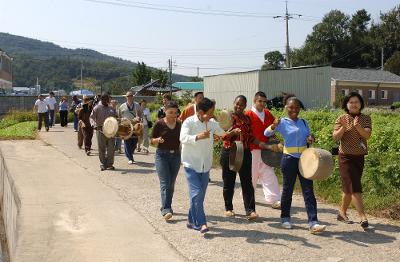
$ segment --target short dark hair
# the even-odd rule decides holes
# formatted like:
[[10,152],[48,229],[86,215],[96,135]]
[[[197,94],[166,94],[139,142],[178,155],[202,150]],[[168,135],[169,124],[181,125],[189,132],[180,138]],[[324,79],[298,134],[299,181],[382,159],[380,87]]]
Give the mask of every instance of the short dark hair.
[[299,104],[300,108],[305,109],[305,108],[301,100],[293,94],[286,94],[283,99],[284,106],[285,105],[287,105],[292,99],[292,101],[296,101]]
[[54,95],[54,92],[52,91],[49,92],[50,95]]
[[177,102],[173,101],[168,101],[165,107],[165,110],[172,109],[170,108],[174,108],[178,109],[179,108]]
[[196,97],[201,94],[203,95],[204,93],[201,91],[199,91],[195,93],[194,96],[195,97]]
[[206,112],[213,108],[215,106],[215,102],[211,100],[208,98],[204,97],[199,103],[197,106],[197,111],[198,111],[202,110],[200,111]]
[[347,107],[347,105],[349,101],[352,97],[357,97],[359,100],[361,104],[360,112],[364,107],[364,101],[361,95],[357,92],[353,92],[355,91],[351,92],[347,95],[344,98],[342,104],[342,109],[346,110],[344,111],[348,113],[349,113],[349,111]]
[[110,96],[108,92],[103,92],[101,96],[101,99],[110,98]]
[[258,91],[257,93],[256,91],[254,98],[260,97],[267,98],[266,94],[263,92],[262,91]]
[[171,95],[167,93],[166,93],[162,96],[164,99],[171,100],[172,100]]
[[247,105],[247,98],[243,95],[239,95],[235,98],[234,102],[235,101],[238,99],[243,99]]
[[142,103],[146,103],[148,102],[144,99],[143,99],[139,102],[140,106]]

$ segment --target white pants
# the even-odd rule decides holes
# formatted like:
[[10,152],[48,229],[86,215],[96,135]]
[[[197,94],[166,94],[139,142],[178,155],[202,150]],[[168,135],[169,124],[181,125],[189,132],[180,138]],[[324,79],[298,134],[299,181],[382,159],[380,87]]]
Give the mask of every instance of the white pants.
[[251,151],[252,155],[252,182],[255,191],[256,189],[257,183],[260,178],[266,202],[269,204],[273,204],[277,201],[280,201],[281,197],[279,185],[278,180],[276,176],[273,168],[267,165],[262,161],[261,154],[261,149],[255,149]]

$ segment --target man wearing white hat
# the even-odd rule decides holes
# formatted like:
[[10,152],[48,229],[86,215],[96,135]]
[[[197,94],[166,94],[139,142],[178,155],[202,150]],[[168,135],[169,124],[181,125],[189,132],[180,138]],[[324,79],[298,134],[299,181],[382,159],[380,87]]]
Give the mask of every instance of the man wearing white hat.
[[[126,118],[130,120],[134,120],[136,122],[141,122],[143,117],[143,113],[141,108],[139,104],[138,103],[134,101],[134,96],[135,97],[132,91],[128,91],[125,96],[126,98],[126,102],[121,105],[118,110],[118,116],[121,118]],[[133,136],[126,140],[124,140],[124,146],[125,154],[128,159],[128,164],[133,164],[134,162],[133,154],[137,146],[138,141],[138,137],[133,135]]]

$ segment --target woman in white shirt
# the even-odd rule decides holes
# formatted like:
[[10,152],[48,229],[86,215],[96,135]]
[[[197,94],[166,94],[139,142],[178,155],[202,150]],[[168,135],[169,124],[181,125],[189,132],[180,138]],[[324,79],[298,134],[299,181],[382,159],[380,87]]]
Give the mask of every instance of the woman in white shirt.
[[236,129],[227,134],[221,128],[217,122],[212,119],[215,107],[215,102],[205,97],[197,106],[196,114],[189,117],[183,122],[180,135],[180,139],[182,146],[182,154],[181,156],[189,188],[190,206],[188,216],[187,227],[205,233],[209,231],[207,226],[204,208],[204,201],[209,178],[209,172],[212,166],[213,138],[214,134],[219,136],[229,135],[239,131]]

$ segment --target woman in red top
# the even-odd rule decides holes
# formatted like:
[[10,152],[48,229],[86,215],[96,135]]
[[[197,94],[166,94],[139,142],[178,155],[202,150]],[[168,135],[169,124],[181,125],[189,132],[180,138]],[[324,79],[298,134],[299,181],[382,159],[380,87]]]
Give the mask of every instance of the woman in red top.
[[229,134],[224,136],[223,135],[224,146],[221,154],[220,163],[222,167],[223,187],[223,195],[225,203],[225,216],[232,217],[235,215],[232,202],[236,177],[236,172],[230,170],[229,165],[229,155],[231,144],[235,141],[240,141],[243,143],[244,153],[242,165],[239,171],[239,175],[241,183],[243,199],[247,218],[249,220],[255,220],[258,216],[255,210],[255,204],[254,189],[252,183],[252,177],[251,173],[252,165],[252,159],[250,149],[250,144],[253,143],[265,149],[266,144],[260,141],[253,136],[252,131],[250,118],[244,114],[244,110],[247,104],[246,96],[240,95],[235,98],[234,105],[234,113],[232,114],[233,122],[232,129],[236,131]]

